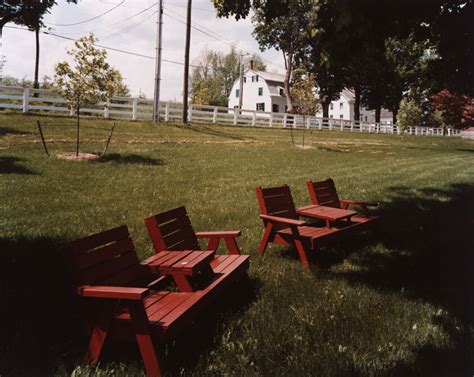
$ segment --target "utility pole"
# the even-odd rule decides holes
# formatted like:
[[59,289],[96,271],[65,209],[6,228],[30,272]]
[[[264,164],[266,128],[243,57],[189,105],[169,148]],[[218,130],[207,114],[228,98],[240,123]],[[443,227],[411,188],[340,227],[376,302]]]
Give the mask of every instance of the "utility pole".
[[189,71],[189,54],[190,48],[191,26],[191,20],[192,0],[188,0],[187,9],[186,37],[185,51],[184,66],[184,74],[183,97],[183,107],[182,120],[184,124],[188,124],[187,114],[188,116],[188,93]]
[[162,41],[162,36],[163,14],[163,0],[159,0],[159,5],[157,21],[156,47],[155,77],[154,97],[153,116],[153,120],[154,124],[159,122],[160,105],[160,94],[161,72],[161,63]]
[[242,59],[243,55],[242,52],[239,56],[239,79],[240,83],[239,90],[239,108],[241,111],[243,104],[243,90],[244,86],[243,73],[243,66]]

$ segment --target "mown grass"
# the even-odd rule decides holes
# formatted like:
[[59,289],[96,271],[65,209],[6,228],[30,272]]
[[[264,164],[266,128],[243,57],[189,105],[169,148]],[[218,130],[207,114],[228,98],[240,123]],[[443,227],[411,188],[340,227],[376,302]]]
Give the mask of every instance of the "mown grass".
[[[142,375],[142,369],[134,345],[109,351],[104,363],[96,370],[80,367],[86,339],[80,334],[80,314],[67,283],[67,275],[60,259],[60,246],[72,239],[127,223],[141,258],[153,253],[143,222],[147,215],[185,204],[196,230],[243,229],[239,243],[242,251],[251,255],[251,292],[244,302],[218,312],[163,352],[168,375],[340,376],[463,376],[473,374],[473,244],[474,144],[457,138],[406,137],[402,146],[398,136],[317,131],[304,135],[310,149],[294,148],[288,131],[237,128],[218,126],[185,126],[118,122],[107,157],[95,162],[74,162],[44,157],[35,124],[40,118],[51,153],[74,151],[74,121],[67,118],[0,114],[0,215],[2,348],[0,358],[0,375]],[[385,218],[379,231],[350,238],[322,249],[312,257],[312,273],[305,273],[294,251],[271,245],[264,259],[255,255],[263,229],[258,217],[255,187],[290,184],[297,207],[309,203],[305,180],[333,177],[342,197],[381,201],[377,213]],[[82,151],[101,152],[112,122],[85,119],[82,130]],[[189,350],[189,336],[199,338],[196,349]],[[301,131],[295,131],[296,142],[301,142]]]

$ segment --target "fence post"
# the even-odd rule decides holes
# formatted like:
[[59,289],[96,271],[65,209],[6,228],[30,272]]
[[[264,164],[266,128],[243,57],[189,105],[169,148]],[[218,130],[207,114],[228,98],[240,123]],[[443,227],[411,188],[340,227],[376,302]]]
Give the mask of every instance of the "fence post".
[[213,123],[217,123],[217,118],[218,108],[216,107],[214,107],[213,112]]
[[24,88],[23,95],[23,113],[27,113],[28,112],[29,104],[29,93],[30,89],[28,88]]
[[252,121],[252,126],[255,126],[256,124],[256,111],[253,112]]
[[270,113],[269,123],[269,127],[272,127],[273,125],[273,113]]
[[[137,120],[138,116],[138,100],[137,98],[133,98],[132,105],[132,120],[135,121]],[[159,113],[158,115],[158,120],[159,118]]]
[[296,128],[297,124],[297,115],[294,115],[293,118],[293,128]]
[[343,120],[339,121],[341,122],[340,129],[341,132],[344,131],[344,121]]
[[191,103],[188,108],[188,117],[190,123],[192,120],[193,109],[193,105]]
[[104,118],[107,119],[108,119],[110,114],[109,111],[110,102],[108,98],[105,103],[104,110]]
[[332,130],[332,119],[329,119],[328,122],[328,126],[329,130]]
[[448,128],[448,136],[451,136],[451,128]]
[[287,126],[287,115],[285,112],[283,119],[283,127],[286,128]]
[[170,102],[167,102],[165,106],[165,121],[169,121],[170,117]]
[[350,126],[350,132],[353,132],[354,130],[354,122],[352,119]]
[[70,117],[74,116],[75,112],[73,108],[71,107],[69,111],[69,116],[72,116]]

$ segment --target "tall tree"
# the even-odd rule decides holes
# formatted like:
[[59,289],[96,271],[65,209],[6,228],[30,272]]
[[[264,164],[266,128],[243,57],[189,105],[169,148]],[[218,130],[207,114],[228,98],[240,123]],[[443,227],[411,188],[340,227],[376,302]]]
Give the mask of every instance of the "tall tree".
[[284,89],[287,105],[287,110],[289,113],[293,112],[293,106],[290,86],[292,71],[295,64],[295,55],[301,48],[305,41],[305,36],[308,31],[307,26],[308,24],[307,19],[311,10],[311,5],[315,1],[307,0],[288,0],[288,11],[286,14],[268,18],[263,8],[255,8],[252,20],[254,26],[254,30],[253,34],[260,46],[262,50],[273,48],[282,51],[284,57],[286,73],[285,72]]
[[[35,32],[35,44],[36,48],[35,61],[34,86],[36,88],[38,87],[39,65],[39,58],[40,48],[39,37],[40,29],[44,26],[43,21],[43,17],[48,13],[49,13],[52,7],[57,4],[57,0],[42,0],[38,1],[30,0],[3,0],[0,6],[0,55],[1,53],[1,47],[3,43],[2,32],[5,25],[10,22],[28,27],[31,30]],[[77,0],[64,0],[68,3],[77,3]]]

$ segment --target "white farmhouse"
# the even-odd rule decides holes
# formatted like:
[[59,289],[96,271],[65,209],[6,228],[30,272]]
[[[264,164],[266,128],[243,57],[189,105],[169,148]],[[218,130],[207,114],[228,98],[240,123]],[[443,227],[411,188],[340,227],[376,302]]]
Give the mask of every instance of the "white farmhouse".
[[[284,75],[255,70],[252,60],[244,71],[243,84],[242,109],[247,110],[253,110],[269,112],[282,113],[286,112],[287,108],[286,103],[286,97],[284,93]],[[348,89],[344,89],[341,93],[339,99],[331,102],[329,109],[329,118],[352,120],[354,116],[354,93]],[[229,98],[228,108],[239,108],[240,84],[239,78],[234,83]],[[370,119],[373,112],[362,108],[360,110],[361,120],[366,121]],[[315,115],[322,117],[322,109]]]
[[[285,112],[286,108],[286,97],[283,91],[284,75],[255,70],[251,61],[244,73],[243,84],[242,108],[248,110],[255,110],[269,112]],[[239,78],[234,83],[229,98],[229,108],[239,108],[240,84]]]

